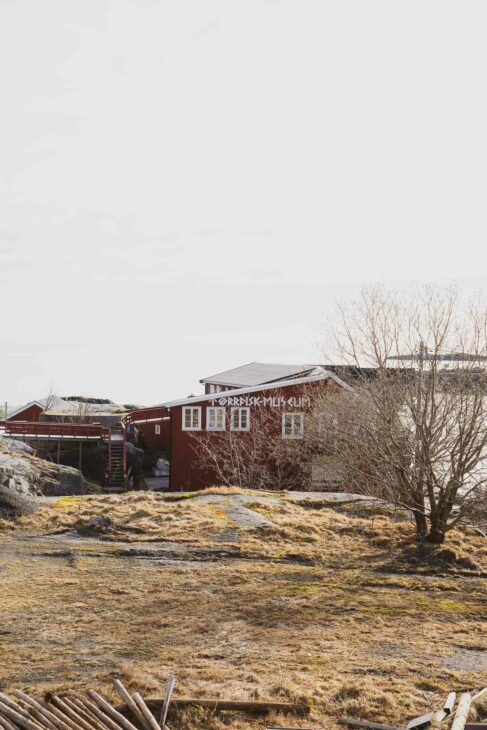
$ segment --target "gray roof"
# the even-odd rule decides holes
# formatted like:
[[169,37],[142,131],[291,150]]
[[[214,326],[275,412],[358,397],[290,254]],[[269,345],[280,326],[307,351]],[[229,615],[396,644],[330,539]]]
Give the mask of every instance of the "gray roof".
[[214,384],[233,387],[248,387],[283,380],[290,378],[305,377],[309,375],[322,373],[326,370],[323,366],[310,364],[291,365],[287,364],[265,363],[254,362],[214,375],[205,378],[199,381],[204,384]]

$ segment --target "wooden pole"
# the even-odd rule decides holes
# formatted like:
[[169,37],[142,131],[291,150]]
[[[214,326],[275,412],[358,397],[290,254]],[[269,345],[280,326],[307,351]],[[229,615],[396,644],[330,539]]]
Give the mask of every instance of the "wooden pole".
[[84,721],[88,723],[90,727],[94,730],[108,730],[108,726],[104,725],[97,719],[96,715],[90,713],[88,709],[80,702],[79,707],[75,702],[73,698],[63,697],[64,702],[81,717]]
[[115,687],[122,700],[126,703],[127,706],[132,712],[137,719],[143,726],[147,728],[147,722],[143,713],[124,686],[120,680],[116,679],[115,678],[114,683]]
[[18,726],[14,725],[10,721],[3,717],[0,717],[0,727],[4,730],[18,730]]
[[80,728],[84,728],[84,730],[93,730],[91,726],[79,716],[79,714],[65,703],[64,700],[54,695],[53,694],[52,700],[65,715],[74,723],[76,727]]
[[[14,720],[14,718],[9,716],[8,712],[5,711],[5,707],[14,712],[26,720],[31,722],[38,727],[46,727],[44,723],[40,723],[36,721],[28,711],[22,707],[16,702],[3,693],[0,692],[0,696],[1,704],[5,706],[4,708],[0,708],[0,716],[3,709],[3,715],[7,715],[10,720]],[[20,721],[16,720],[16,724],[18,725]],[[26,727],[23,724],[22,727]]]
[[176,677],[173,676],[169,678],[163,703],[161,713],[159,724],[161,728],[164,728],[166,721],[170,702],[175,683],[176,683]]
[[60,725],[66,725],[72,730],[77,729],[77,725],[71,721],[71,719],[65,716],[63,712],[57,707],[53,704],[48,705],[49,710],[56,718],[57,727],[59,728],[61,727],[61,730],[65,730]]
[[2,701],[0,701],[0,712],[17,725],[26,730],[38,730],[43,726],[29,719],[7,705]]
[[80,440],[79,447],[79,471],[83,470],[82,469],[82,443]]
[[468,716],[472,701],[472,697],[470,693],[466,692],[461,695],[457,709],[452,723],[451,730],[463,730]]
[[[53,730],[58,730],[58,726],[55,721],[57,718],[38,702],[23,692],[19,690],[14,690],[13,693],[22,700],[24,704],[28,706],[34,710],[43,717],[48,726]],[[40,719],[36,715],[34,715],[36,719]]]
[[134,693],[133,698],[134,702],[136,703],[144,717],[146,721],[144,724],[148,730],[161,730],[155,718],[152,714],[139,693]]
[[102,708],[106,714],[112,717],[120,725],[126,730],[137,730],[137,728],[131,723],[113,707],[102,697],[98,693],[93,690],[89,690],[88,694],[98,706]]
[[487,699],[487,687],[486,687],[472,697],[472,704],[475,704],[479,702],[479,701],[483,699]]
[[73,699],[73,702],[81,708],[82,707],[93,716],[103,728],[111,730],[120,730],[121,726],[114,722],[111,718],[98,708],[96,704],[83,697]]

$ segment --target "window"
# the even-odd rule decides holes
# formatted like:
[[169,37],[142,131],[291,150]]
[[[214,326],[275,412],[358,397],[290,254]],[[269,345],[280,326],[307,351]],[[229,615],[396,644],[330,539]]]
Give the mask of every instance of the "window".
[[241,408],[231,408],[231,431],[250,431],[250,408],[246,407]]
[[184,407],[183,412],[182,431],[197,431],[201,430],[201,407]]
[[160,435],[161,433],[161,428],[160,424],[156,424],[155,427],[155,433],[156,435]]
[[300,413],[284,413],[282,416],[282,438],[302,438],[304,431],[304,415]]
[[221,407],[208,407],[206,413],[206,427],[208,431],[225,431],[226,425],[226,417],[225,408]]

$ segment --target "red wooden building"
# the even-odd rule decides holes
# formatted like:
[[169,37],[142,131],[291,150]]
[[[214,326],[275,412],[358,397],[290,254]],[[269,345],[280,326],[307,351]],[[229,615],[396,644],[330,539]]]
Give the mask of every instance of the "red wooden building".
[[45,411],[45,405],[37,401],[32,401],[18,408],[14,411],[8,413],[8,421],[39,422],[41,414]]
[[283,439],[288,438],[299,439],[303,437],[306,419],[318,390],[334,387],[348,387],[337,376],[321,367],[308,366],[311,372],[302,377],[293,376],[280,380],[270,378],[270,382],[232,389],[222,388],[217,391],[165,403],[153,408],[134,411],[124,420],[128,429],[136,427],[153,439],[158,438],[161,450],[169,455],[170,467],[169,489],[176,491],[195,490],[215,484],[215,477],[211,469],[201,466],[195,437],[198,433],[231,431],[238,437],[245,438],[252,428],[263,423],[261,414],[266,413],[273,415],[264,421],[275,434],[277,428]]

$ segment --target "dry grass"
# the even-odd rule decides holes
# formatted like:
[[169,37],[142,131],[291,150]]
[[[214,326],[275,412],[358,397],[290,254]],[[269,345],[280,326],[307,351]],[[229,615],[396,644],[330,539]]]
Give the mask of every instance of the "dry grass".
[[[473,533],[453,533],[447,547],[454,553],[437,562],[416,553],[411,526],[386,517],[363,518],[330,509],[310,509],[285,501],[277,508],[262,504],[256,495],[255,508],[267,514],[277,526],[258,530],[237,529],[217,505],[194,504],[188,499],[172,502],[157,494],[130,494],[121,496],[70,498],[21,520],[16,530],[2,532],[0,555],[2,590],[0,597],[0,686],[4,689],[19,687],[41,694],[46,689],[97,687],[111,695],[110,680],[116,674],[148,696],[160,696],[169,673],[178,673],[177,694],[232,698],[306,699],[314,705],[308,726],[331,727],[336,716],[346,714],[395,724],[432,707],[450,689],[487,685],[486,636],[486,589],[479,571],[487,570],[487,542]],[[240,557],[224,560],[171,560],[123,555],[118,544],[166,540],[193,548],[218,547],[240,550]],[[94,515],[108,515],[113,523],[103,541],[93,538],[47,537],[43,534],[81,527]],[[229,726],[226,720],[194,713],[180,721],[196,727],[208,722],[216,730]],[[263,727],[263,720],[238,720],[234,727]],[[273,717],[273,724],[303,724],[303,720]]]

